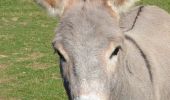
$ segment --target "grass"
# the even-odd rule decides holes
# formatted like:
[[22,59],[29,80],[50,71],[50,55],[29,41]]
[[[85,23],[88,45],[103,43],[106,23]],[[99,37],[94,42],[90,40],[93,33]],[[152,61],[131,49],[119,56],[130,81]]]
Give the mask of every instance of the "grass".
[[[31,0],[0,0],[0,100],[67,100],[59,72],[59,68],[57,63],[58,59],[54,54],[50,44],[52,39],[55,34],[54,29],[57,25],[57,19],[51,18],[47,16],[45,12],[44,12]],[[139,4],[150,4],[157,5],[165,9],[170,12],[170,0],[144,0]]]
[[164,9],[170,13],[170,0],[141,0],[140,4],[147,5],[155,5],[160,7]]
[[60,77],[59,70],[58,66],[56,62],[56,58],[51,47],[51,41],[54,35],[54,29],[57,25],[57,20],[49,17],[43,12],[42,13],[40,9],[33,1],[29,0],[0,0],[0,41],[0,96],[0,100],[21,100],[66,100],[65,92],[62,85],[62,81]]

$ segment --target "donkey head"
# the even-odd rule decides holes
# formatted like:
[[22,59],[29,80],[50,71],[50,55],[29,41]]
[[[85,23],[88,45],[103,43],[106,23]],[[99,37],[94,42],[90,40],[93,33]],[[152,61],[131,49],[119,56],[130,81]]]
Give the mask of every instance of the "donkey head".
[[119,14],[122,10],[122,8],[126,8],[134,2],[133,0],[38,0],[39,3],[44,7],[52,14],[56,16],[60,15],[61,19],[59,27],[58,27],[56,36],[53,42],[53,46],[58,53],[60,57],[60,63],[61,73],[64,81],[64,85],[67,92],[70,100],[111,100],[111,92],[113,88],[115,73],[118,67],[121,66],[121,61],[123,53],[124,37],[119,27]]

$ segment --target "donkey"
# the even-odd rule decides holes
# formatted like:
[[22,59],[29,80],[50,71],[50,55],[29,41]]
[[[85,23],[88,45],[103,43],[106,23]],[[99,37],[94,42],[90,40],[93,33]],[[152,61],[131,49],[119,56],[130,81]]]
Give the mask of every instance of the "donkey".
[[56,33],[57,33],[52,43],[55,50],[60,55],[60,67],[63,80],[64,86],[68,95],[69,100],[170,100],[170,15],[166,11],[154,6],[141,6],[132,8],[131,6],[137,1],[134,0],[37,0],[37,2],[45,8],[54,16],[60,16],[60,23]]

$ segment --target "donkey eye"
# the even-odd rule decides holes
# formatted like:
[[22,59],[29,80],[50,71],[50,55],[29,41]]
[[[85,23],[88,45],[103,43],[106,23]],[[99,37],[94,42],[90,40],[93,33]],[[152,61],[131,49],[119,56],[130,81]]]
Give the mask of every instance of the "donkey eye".
[[66,60],[64,56],[63,56],[59,50],[56,50],[57,54],[59,55],[60,59],[61,60],[65,62]]
[[118,54],[119,51],[121,47],[119,46],[115,48],[115,49],[110,56],[110,60],[111,59]]

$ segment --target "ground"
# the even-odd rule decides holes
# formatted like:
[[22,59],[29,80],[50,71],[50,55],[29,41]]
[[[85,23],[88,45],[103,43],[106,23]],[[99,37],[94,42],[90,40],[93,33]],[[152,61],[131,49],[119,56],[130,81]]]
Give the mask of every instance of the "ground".
[[[67,100],[60,75],[59,73],[59,69],[57,61],[58,61],[58,57],[54,54],[51,45],[51,41],[55,34],[54,29],[57,25],[58,19],[49,17],[40,7],[35,4],[33,0],[0,0],[0,100]],[[148,4],[157,5],[166,10],[170,13],[170,0],[144,0],[139,3],[142,4]]]

